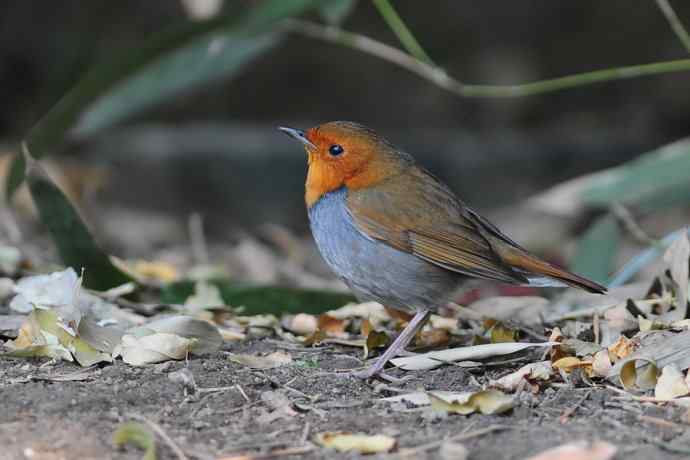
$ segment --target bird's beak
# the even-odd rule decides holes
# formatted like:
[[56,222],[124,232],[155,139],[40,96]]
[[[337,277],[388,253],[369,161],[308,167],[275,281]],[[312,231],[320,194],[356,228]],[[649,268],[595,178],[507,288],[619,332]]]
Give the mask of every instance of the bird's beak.
[[292,128],[286,127],[278,127],[278,129],[286,134],[291,137],[299,141],[309,148],[317,148],[306,136],[304,131],[299,129]]

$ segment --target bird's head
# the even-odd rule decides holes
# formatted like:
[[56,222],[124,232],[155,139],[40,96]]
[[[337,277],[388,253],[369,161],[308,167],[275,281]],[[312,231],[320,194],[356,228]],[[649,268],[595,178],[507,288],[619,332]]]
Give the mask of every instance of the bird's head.
[[317,126],[304,131],[298,129],[281,127],[279,129],[302,143],[307,153],[309,169],[307,178],[305,199],[309,208],[324,194],[344,186],[351,190],[355,190],[372,186],[401,171],[412,160],[406,155],[396,150],[390,143],[370,129],[356,123],[343,121],[334,121]]

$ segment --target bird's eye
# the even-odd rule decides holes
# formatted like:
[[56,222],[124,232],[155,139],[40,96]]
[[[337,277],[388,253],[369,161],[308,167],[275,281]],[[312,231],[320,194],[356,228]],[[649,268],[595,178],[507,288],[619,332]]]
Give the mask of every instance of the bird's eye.
[[329,151],[330,155],[335,156],[337,156],[343,153],[344,151],[343,147],[341,145],[335,144],[330,146]]

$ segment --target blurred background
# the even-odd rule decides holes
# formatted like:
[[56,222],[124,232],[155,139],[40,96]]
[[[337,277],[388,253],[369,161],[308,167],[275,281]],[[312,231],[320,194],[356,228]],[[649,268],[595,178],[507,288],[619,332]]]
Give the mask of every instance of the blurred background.
[[[516,98],[462,98],[376,56],[286,31],[277,23],[271,26],[271,43],[232,72],[178,86],[157,100],[155,95],[171,72],[180,80],[201,70],[194,60],[172,70],[154,70],[137,77],[139,87],[112,103],[105,92],[93,100],[103,102],[97,111],[125,111],[139,100],[152,100],[106,123],[85,115],[62,143],[47,147],[52,173],[76,202],[100,241],[111,251],[126,257],[162,257],[161,252],[190,242],[190,215],[202,216],[205,238],[231,247],[245,235],[279,246],[291,238],[310,241],[302,196],[306,167],[303,150],[275,130],[276,125],[306,127],[336,119],[354,120],[374,128],[445,180],[464,200],[491,217],[517,239],[565,264],[576,256],[578,241],[618,198],[601,205],[563,206],[561,212],[546,212],[560,206],[557,200],[536,201],[528,199],[568,179],[628,162],[686,136],[690,122],[690,73],[682,72],[591,85],[535,96]],[[541,1],[397,0],[391,3],[436,64],[464,83],[508,85],[600,69],[686,58],[687,52],[655,2],[618,0]],[[242,0],[58,1],[26,0],[0,3],[0,145],[8,168],[9,156],[34,125],[93,68],[116,67],[174,29],[199,28],[222,17],[237,22],[269,2]],[[371,1],[323,1],[346,10],[335,25],[398,48],[401,44]],[[688,221],[687,202],[680,200],[671,207],[628,203],[635,222],[657,238]],[[325,26],[329,23],[327,10],[306,8],[299,17]],[[642,245],[634,240],[631,249],[617,251],[610,263],[612,269]],[[675,1],[677,16],[690,24],[690,2]],[[20,193],[15,202],[22,216],[32,216],[31,205]],[[650,181],[663,185],[663,171]]]

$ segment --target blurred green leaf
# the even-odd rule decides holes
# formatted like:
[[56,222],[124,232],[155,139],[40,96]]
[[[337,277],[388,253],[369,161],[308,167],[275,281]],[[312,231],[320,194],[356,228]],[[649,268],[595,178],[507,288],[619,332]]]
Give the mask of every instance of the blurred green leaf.
[[[223,301],[228,305],[235,307],[243,307],[242,314],[251,315],[270,313],[278,315],[285,313],[302,313],[319,314],[339,307],[355,300],[353,296],[342,293],[310,289],[305,289],[275,286],[250,286],[236,285],[225,281],[217,280],[210,283],[219,288]],[[183,304],[188,297],[194,293],[194,281],[180,281],[164,287],[161,293],[161,302],[165,304]]]
[[126,422],[121,424],[113,435],[113,442],[116,446],[120,446],[131,443],[145,450],[145,454],[142,460],[157,460],[156,449],[155,436],[146,426],[141,423],[135,422]]
[[606,282],[613,268],[618,249],[620,237],[620,229],[615,217],[609,214],[601,217],[594,222],[585,233],[578,242],[575,256],[571,267],[574,272],[599,282]]
[[690,140],[682,140],[653,151],[623,165],[595,175],[582,194],[581,198],[586,205],[592,206],[607,207],[617,201],[643,211],[653,211],[660,208],[690,203]]
[[98,290],[105,290],[132,281],[130,277],[123,273],[112,264],[109,258],[96,243],[79,215],[62,191],[58,188],[39,164],[29,156],[25,160],[27,166],[26,177],[32,197],[38,209],[41,220],[48,229],[58,249],[61,259],[66,266],[85,270],[84,285],[90,288]]
[[321,16],[328,24],[338,26],[349,16],[356,6],[356,0],[323,0],[322,4],[319,8],[319,13]]
[[[279,35],[271,30],[276,22],[287,17],[298,15],[319,4],[320,0],[266,0],[239,18],[220,16],[208,21],[173,27],[137,47],[132,47],[96,66],[35,125],[26,138],[26,147],[33,157],[38,158],[59,147],[68,131],[75,127],[80,134],[86,135],[167,99],[174,94],[206,83],[235,75],[246,64],[277,43]],[[19,154],[14,160],[7,183],[6,197],[11,197],[24,178],[23,158]]]

